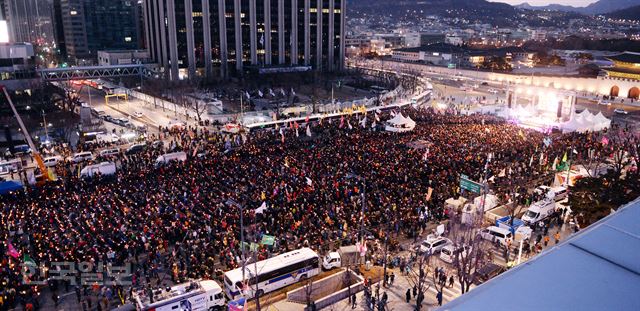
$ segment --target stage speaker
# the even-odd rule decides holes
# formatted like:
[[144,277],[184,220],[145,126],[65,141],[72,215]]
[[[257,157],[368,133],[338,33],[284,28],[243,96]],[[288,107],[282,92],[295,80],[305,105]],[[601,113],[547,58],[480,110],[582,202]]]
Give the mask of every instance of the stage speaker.
[[561,118],[562,116],[562,111],[563,101],[559,101],[557,111],[557,118]]

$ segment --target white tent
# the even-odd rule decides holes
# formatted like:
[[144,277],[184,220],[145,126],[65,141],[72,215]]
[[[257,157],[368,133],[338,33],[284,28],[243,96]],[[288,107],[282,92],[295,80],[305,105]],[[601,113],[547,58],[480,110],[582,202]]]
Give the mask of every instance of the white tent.
[[410,131],[414,129],[416,124],[411,118],[405,118],[400,112],[391,119],[386,122],[385,130],[391,132],[406,132]]
[[611,125],[611,120],[605,117],[602,113],[603,112],[599,112],[598,114],[594,116],[594,123],[598,124],[600,128],[599,130],[606,129],[604,128],[609,128]]
[[582,122],[588,124],[593,122],[594,116],[588,109],[586,109],[584,110],[578,114],[585,122]]
[[[499,201],[498,197],[492,194],[487,194],[485,203],[484,208],[485,211],[492,209],[497,206],[498,206],[499,202]],[[473,202],[476,206],[481,207],[485,196],[481,195],[474,198]]]
[[563,132],[584,132],[591,131],[593,132],[602,130],[606,128],[610,127],[611,121],[602,115],[601,111],[595,116],[585,109],[585,110],[579,113],[574,115],[570,120],[562,125]]

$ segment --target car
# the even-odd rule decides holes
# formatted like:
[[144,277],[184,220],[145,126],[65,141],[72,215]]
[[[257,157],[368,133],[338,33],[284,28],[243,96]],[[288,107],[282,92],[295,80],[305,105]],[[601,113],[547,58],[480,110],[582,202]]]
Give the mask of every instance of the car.
[[44,165],[47,167],[53,167],[57,165],[59,163],[63,161],[63,158],[60,156],[50,156],[52,157],[47,157],[43,159]]
[[68,158],[68,161],[75,163],[80,163],[86,161],[93,160],[93,156],[91,152],[80,152],[74,154]]
[[32,150],[31,149],[28,144],[20,144],[22,145],[18,145],[14,146],[14,155],[16,156],[20,156],[26,154],[30,154]]
[[459,260],[467,257],[472,251],[472,247],[467,245],[462,245],[454,246],[453,244],[449,244],[441,249],[440,259],[448,263],[453,263],[454,259],[456,258],[457,254],[460,254]]
[[627,111],[621,108],[618,108],[614,110],[614,113],[618,114],[622,114],[627,115],[628,113]]
[[436,253],[440,251],[447,245],[452,244],[451,240],[447,238],[439,236],[433,236],[431,235],[421,242],[418,248],[418,253],[428,253],[432,254]]
[[479,285],[483,283],[500,274],[506,270],[505,268],[501,266],[494,263],[487,263],[486,265],[482,267],[477,270],[477,277],[474,281],[474,285]]
[[172,120],[168,122],[168,128],[172,130],[175,129],[182,129],[187,126],[186,125],[184,122],[177,120]]
[[146,145],[144,144],[135,144],[131,146],[124,152],[128,155],[130,155],[138,153],[142,151],[146,148]]
[[115,123],[119,125],[124,127],[128,127],[132,126],[132,125],[131,121],[125,118],[117,118],[116,120],[115,118]]
[[103,114],[102,119],[105,121],[113,123],[114,122],[114,118],[112,116],[108,115],[104,115]]
[[609,106],[611,106],[612,103],[608,101],[603,100],[599,100],[598,103],[598,105]]
[[133,113],[133,116],[137,118],[141,118],[145,115],[141,112],[139,111],[137,111]]
[[105,149],[100,151],[99,154],[102,157],[112,157],[117,156],[120,152],[120,150],[116,148],[113,148],[109,149]]
[[164,146],[164,142],[161,140],[157,140],[152,142],[151,147],[155,149],[162,148]]

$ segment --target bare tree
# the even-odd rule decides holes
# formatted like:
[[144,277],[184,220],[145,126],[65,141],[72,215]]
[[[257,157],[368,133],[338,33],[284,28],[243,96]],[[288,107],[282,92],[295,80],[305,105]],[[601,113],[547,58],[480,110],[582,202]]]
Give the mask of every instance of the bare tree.
[[304,290],[306,302],[307,307],[310,308],[313,301],[312,297],[313,295],[314,288],[313,286],[314,284],[312,280],[310,279],[309,278],[306,282],[306,284]]
[[417,254],[414,263],[413,261],[414,267],[409,270],[407,277],[408,282],[411,287],[416,288],[417,293],[416,302],[416,310],[421,310],[421,305],[424,300],[424,296],[431,286],[434,286],[438,283],[433,279],[429,279],[428,275],[430,268],[430,259],[433,255],[426,253],[428,254]]
[[482,215],[476,215],[475,219],[469,224],[462,224],[459,217],[453,216],[450,222],[451,226],[450,235],[454,248],[452,264],[457,273],[458,280],[461,287],[461,293],[465,293],[469,291],[471,285],[478,280],[479,275],[477,271],[492,259],[487,256],[488,250],[487,243],[479,234],[482,226]]
[[613,132],[610,136],[609,140],[613,147],[611,152],[612,160],[612,165],[614,177],[618,182],[622,176],[623,170],[631,163],[627,150],[623,147],[627,139],[628,133],[620,129],[617,129],[612,131]]
[[605,145],[597,144],[595,148],[588,150],[587,161],[583,164],[586,170],[588,175],[593,178],[598,177],[599,171],[607,165],[607,155],[606,148],[603,147]]

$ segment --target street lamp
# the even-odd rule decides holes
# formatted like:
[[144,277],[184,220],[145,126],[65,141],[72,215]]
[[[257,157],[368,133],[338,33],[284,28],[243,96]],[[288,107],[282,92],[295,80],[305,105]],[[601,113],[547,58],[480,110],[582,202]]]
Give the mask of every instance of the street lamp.
[[243,222],[244,206],[236,201],[232,199],[228,199],[225,203],[226,205],[235,207],[239,209],[240,211],[240,218],[241,236],[241,240],[242,262],[242,279],[244,283],[245,281],[245,273],[246,267],[244,234],[244,226]]
[[45,142],[48,142],[49,140],[48,132],[47,127],[48,125],[46,121],[44,109],[42,113],[43,119],[43,123],[45,134],[46,139]]

